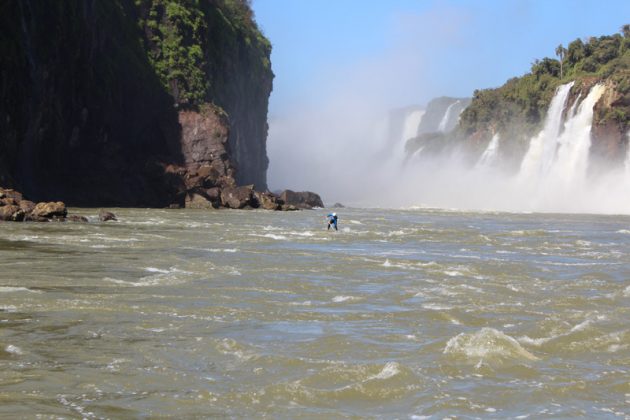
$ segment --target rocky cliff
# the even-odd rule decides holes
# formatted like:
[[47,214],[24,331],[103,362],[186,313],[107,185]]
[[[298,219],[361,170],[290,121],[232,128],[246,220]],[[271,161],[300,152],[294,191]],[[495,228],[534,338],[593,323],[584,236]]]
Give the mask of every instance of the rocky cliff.
[[506,140],[502,144],[505,156],[516,156],[518,161],[529,144],[529,139],[541,129],[551,101],[559,85],[574,81],[563,112],[576,108],[595,84],[605,85],[605,92],[595,105],[593,118],[591,155],[604,158],[609,162],[621,162],[625,157],[628,140],[627,134],[630,129],[630,31],[626,24],[622,34],[589,38],[586,42],[579,39],[570,43],[567,48],[560,46],[555,50],[559,59],[545,58],[534,62],[530,73],[518,78],[513,78],[498,88],[475,91],[472,103],[462,114],[455,134],[475,148],[486,145],[495,134]]
[[269,60],[271,46],[258,29],[247,1],[242,0],[219,0],[182,2],[171,0],[80,0],[60,2],[10,0],[0,4],[0,53],[3,57],[0,75],[0,185],[19,189],[35,200],[62,199],[71,205],[94,206],[151,206],[184,205],[192,194],[214,188],[233,187],[239,184],[255,184],[257,189],[266,190],[266,168],[267,104],[273,77]]
[[556,49],[558,59],[546,58],[534,61],[530,73],[509,80],[499,88],[475,90],[471,104],[461,113],[458,124],[452,132],[445,134],[438,130],[418,136],[407,143],[408,154],[418,151],[440,153],[456,148],[469,151],[475,163],[494,136],[502,138],[499,148],[504,161],[517,167],[529,145],[531,138],[541,130],[551,101],[560,85],[573,82],[564,111],[574,109],[584,99],[595,84],[605,85],[605,92],[595,105],[591,132],[592,136],[591,155],[611,163],[620,163],[625,159],[628,143],[628,133],[630,129],[630,26],[625,24],[621,34],[572,41],[567,48],[560,46]]

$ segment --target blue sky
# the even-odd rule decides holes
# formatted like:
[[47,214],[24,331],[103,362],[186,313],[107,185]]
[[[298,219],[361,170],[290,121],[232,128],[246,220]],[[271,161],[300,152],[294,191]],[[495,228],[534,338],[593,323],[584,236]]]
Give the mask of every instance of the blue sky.
[[[336,89],[346,76],[350,78],[363,67],[377,63],[382,66],[374,77],[381,76],[390,79],[378,82],[379,88],[390,92],[383,99],[392,106],[426,102],[437,95],[470,96],[474,89],[502,85],[508,78],[528,72],[532,60],[553,55],[555,47],[561,43],[565,45],[576,38],[616,33],[623,23],[630,23],[630,1],[602,0],[476,0],[425,1],[418,0],[252,0],[257,22],[273,45],[272,64],[276,76],[271,101],[271,115],[292,108],[306,96],[326,94],[327,89]],[[395,72],[397,63],[401,66],[400,73]]]
[[252,4],[257,23],[273,45],[271,61],[275,77],[270,103],[267,150],[270,161],[268,180],[270,188],[319,191],[327,199],[341,201],[345,196],[333,194],[331,186],[346,183],[348,189],[364,181],[366,172],[373,171],[372,163],[382,150],[390,110],[411,105],[424,105],[438,96],[471,97],[475,89],[501,86],[508,79],[528,72],[534,60],[554,55],[555,48],[561,43],[565,46],[574,39],[617,33],[623,24],[630,23],[630,0],[443,0],[253,0]]

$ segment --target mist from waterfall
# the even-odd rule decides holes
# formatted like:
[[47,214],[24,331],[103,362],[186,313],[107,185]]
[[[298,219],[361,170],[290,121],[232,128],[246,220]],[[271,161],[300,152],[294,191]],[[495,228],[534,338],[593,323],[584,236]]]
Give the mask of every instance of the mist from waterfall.
[[451,104],[447,107],[446,111],[439,124],[438,129],[439,132],[446,132],[446,129],[450,119],[453,107],[459,104],[460,102],[458,99],[457,101]]
[[475,169],[480,170],[490,169],[498,157],[498,153],[499,141],[500,137],[498,133],[495,133],[492,138],[487,147],[484,151],[480,158],[475,165]]
[[[594,106],[606,89],[600,85],[594,86],[584,98],[578,97],[569,104],[568,98],[573,82],[558,88],[550,104],[542,129],[530,138],[519,164],[513,165],[504,162],[517,160],[519,156],[509,156],[507,151],[514,140],[496,133],[476,156],[471,156],[470,148],[454,143],[442,153],[432,151],[429,143],[421,143],[413,150],[404,152],[408,139],[422,134],[417,126],[429,123],[426,111],[415,109],[406,111],[402,120],[397,117],[400,128],[392,139],[388,114],[367,108],[365,103],[358,102],[349,110],[329,109],[330,114],[306,113],[307,119],[293,121],[294,127],[271,125],[278,135],[279,126],[298,134],[300,127],[315,126],[322,142],[305,142],[309,148],[300,151],[307,156],[292,179],[307,189],[320,193],[326,203],[341,202],[346,205],[368,207],[428,207],[492,211],[630,214],[630,156],[616,168],[595,167],[590,161],[591,133]],[[437,129],[454,116],[454,102],[443,108],[443,113],[432,117]],[[330,124],[338,114],[351,116],[339,124]],[[288,162],[293,158],[294,150],[281,150]]]
[[404,122],[402,136],[400,140],[403,142],[405,142],[411,138],[415,137],[417,134],[419,126],[425,113],[425,110],[411,110],[406,116]]
[[573,82],[559,87],[550,105],[542,130],[530,139],[528,148],[517,171],[510,172],[504,166],[496,164],[502,159],[500,138],[497,133],[491,139],[475,164],[470,166],[468,157],[461,147],[447,154],[422,159],[404,167],[398,177],[401,181],[390,197],[402,197],[407,200],[403,205],[494,211],[630,214],[630,152],[626,158],[624,167],[603,170],[590,165],[591,132],[593,108],[606,89],[603,85],[595,85],[583,100],[578,97],[570,109],[566,109],[568,96]]

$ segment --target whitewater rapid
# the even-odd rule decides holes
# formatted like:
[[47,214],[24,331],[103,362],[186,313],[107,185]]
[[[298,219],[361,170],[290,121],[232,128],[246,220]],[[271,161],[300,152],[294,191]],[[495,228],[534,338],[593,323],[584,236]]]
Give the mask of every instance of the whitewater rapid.
[[[423,209],[391,210],[338,209],[340,232],[325,231],[325,211],[290,212],[114,209],[120,222],[4,224],[0,247],[0,394],[0,418],[119,418],[176,417],[283,418],[427,418],[496,416],[503,418],[628,416],[630,343],[628,268],[630,264],[630,217],[463,212]],[[90,209],[72,209],[74,214],[91,215]]]

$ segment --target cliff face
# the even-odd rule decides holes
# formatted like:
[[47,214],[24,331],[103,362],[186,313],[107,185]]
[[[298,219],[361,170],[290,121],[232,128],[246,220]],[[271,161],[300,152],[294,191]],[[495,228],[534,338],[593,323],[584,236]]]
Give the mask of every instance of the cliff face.
[[192,2],[184,8],[174,1],[95,0],[58,2],[15,1],[0,5],[0,53],[4,59],[0,71],[0,184],[17,188],[35,200],[62,199],[73,205],[95,206],[102,205],[163,206],[175,203],[184,205],[187,194],[194,190],[236,185],[237,181],[256,184],[257,188],[266,188],[266,113],[272,78],[269,62],[270,46],[254,25],[248,5],[238,1]]

